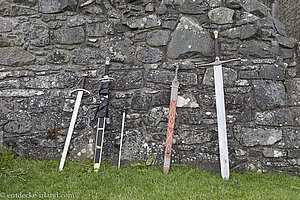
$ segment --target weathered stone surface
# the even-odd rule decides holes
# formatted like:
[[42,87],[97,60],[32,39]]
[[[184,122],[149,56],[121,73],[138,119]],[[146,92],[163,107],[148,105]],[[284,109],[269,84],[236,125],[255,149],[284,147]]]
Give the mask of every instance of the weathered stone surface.
[[183,5],[179,7],[179,11],[184,14],[199,14],[206,13],[204,12],[209,9],[208,8],[205,4],[200,4],[192,3],[190,4],[183,4]]
[[208,12],[208,16],[211,22],[217,24],[228,24],[233,23],[233,18],[234,10],[228,9],[230,8],[221,7],[219,8],[218,8],[211,10]]
[[48,88],[48,89],[53,88],[62,88],[71,87],[69,86],[76,83],[79,79],[77,74],[71,73],[63,73],[59,74],[51,74],[47,76],[38,76],[30,78],[28,78],[28,79],[24,84],[25,87],[34,89],[39,88],[39,89]]
[[0,17],[0,33],[3,32],[8,32],[12,31],[12,24],[10,20],[5,18]]
[[145,93],[146,92],[136,91],[133,95],[132,99],[131,108],[135,110],[140,110],[145,111],[149,110],[151,102],[152,99],[150,95]]
[[62,29],[56,30],[54,33],[55,41],[59,44],[79,44],[84,42],[85,40],[85,33],[83,28],[79,27],[74,27],[76,28]]
[[149,126],[153,127],[157,127],[158,126],[160,122],[167,122],[168,120],[168,115],[169,111],[168,108],[158,107],[154,107],[156,108],[152,108],[148,113],[144,115],[143,119],[145,123]]
[[1,90],[0,92],[0,96],[3,97],[27,97],[43,95],[45,92],[43,90],[27,89],[4,89],[6,90]]
[[4,130],[5,131],[10,133],[23,134],[29,132],[31,130],[32,126],[31,124],[32,122],[27,118],[28,119],[23,119],[19,121],[12,121],[3,126]]
[[232,39],[240,38],[241,39],[247,39],[252,37],[256,35],[258,31],[258,26],[256,25],[252,25],[246,25],[239,27],[232,28],[227,30],[223,32],[221,32],[221,35],[225,37],[228,37]]
[[257,16],[247,12],[242,12],[239,17],[238,21],[236,21],[236,25],[240,25],[252,23],[257,22],[259,20],[259,16],[258,18]]
[[284,152],[284,151],[280,149],[264,148],[263,151],[264,156],[267,157],[272,158],[276,158],[286,156],[286,152]]
[[[222,5],[222,0],[205,0],[204,2],[207,2],[208,3],[210,7],[218,7]],[[200,1],[199,3],[202,3],[204,1],[201,0]]]
[[[147,77],[147,81],[157,83],[161,83],[166,84],[166,81],[172,81],[174,78],[174,72],[169,71],[155,70],[149,73]],[[186,85],[197,85],[197,75],[193,73],[186,72],[182,72],[178,74],[178,79],[181,84]]]
[[285,83],[287,91],[287,101],[288,105],[292,106],[299,105],[300,105],[300,78],[295,78],[291,79],[287,79]]
[[161,91],[153,96],[153,100],[152,102],[153,106],[169,105],[170,101],[170,91],[164,91],[166,90],[162,91]]
[[241,0],[226,0],[225,2],[227,7],[235,9],[238,9],[242,7],[241,2],[242,4]]
[[285,28],[285,25],[276,19],[275,18],[273,19],[275,27],[277,31],[277,33],[283,36],[287,36]]
[[29,30],[28,29],[29,35],[30,44],[35,45],[33,46],[38,46],[40,47],[48,45],[50,42],[50,37],[49,30],[47,26],[43,24],[31,24]]
[[300,148],[300,128],[285,128],[287,129],[283,129],[283,143],[284,143],[286,148]]
[[77,0],[39,0],[38,6],[39,12],[49,14],[53,13],[57,13],[66,10],[75,11],[76,9],[77,4]]
[[69,18],[68,21],[68,26],[70,27],[74,27],[84,25],[86,22],[84,18],[80,16],[73,16]]
[[48,55],[47,60],[49,63],[56,64],[61,64],[66,63],[68,62],[70,58],[69,57],[68,52],[60,50],[55,50],[57,51],[54,51]]
[[101,51],[100,53],[103,58],[110,57],[111,61],[125,63],[132,63],[135,58],[135,53],[136,49],[135,45],[129,38],[125,37],[115,36],[117,37],[105,38],[101,39],[100,41],[101,47],[100,45]]
[[[237,72],[234,70],[230,68],[224,68],[224,67],[222,68],[223,74],[223,80],[224,84],[232,85],[237,79]],[[203,84],[205,85],[214,86],[214,73],[213,68],[208,68],[205,73],[203,79]]]
[[286,101],[287,99],[284,85],[282,83],[278,82],[267,81],[259,80],[254,80],[253,82],[255,99],[258,107],[263,110],[269,109],[273,109],[277,107],[281,107],[286,106]]
[[199,104],[197,102],[195,97],[191,94],[186,94],[184,95],[178,95],[177,102],[176,108],[177,107],[194,108],[199,108]]
[[5,0],[8,2],[20,5],[32,7],[36,5],[37,5],[37,1],[39,0]]
[[72,62],[75,64],[79,64],[83,65],[90,64],[95,64],[99,63],[104,60],[103,59],[100,55],[100,52],[94,49],[88,48],[81,48],[74,50],[72,57]]
[[269,15],[269,12],[270,8],[269,8],[262,3],[257,0],[241,0],[242,6],[245,10],[246,11],[262,17],[265,17]]
[[250,41],[246,41],[241,44],[239,52],[243,55],[244,59],[245,57],[262,58],[274,58],[275,54],[275,48],[270,44],[262,42],[260,42],[256,40],[252,40]]
[[278,35],[275,38],[275,39],[278,43],[284,47],[289,48],[294,48],[297,42],[298,41],[294,38],[290,38]]
[[34,15],[38,13],[36,10],[29,8],[19,6],[13,5],[11,11],[11,15],[14,16],[25,16]]
[[0,55],[1,55],[0,59],[0,63],[1,65],[12,66],[21,66],[31,64],[35,61],[35,56],[28,52],[21,49],[17,47],[3,47],[5,48],[0,48]]
[[138,49],[137,54],[137,58],[140,62],[147,63],[154,63],[158,62],[162,60],[162,56],[163,54],[159,49],[155,48],[150,48],[146,47],[148,48],[142,48]]
[[255,115],[255,120],[256,124],[264,125],[277,126],[284,126],[293,125],[293,120],[291,111],[288,109],[282,109],[278,110],[261,112],[257,112]]
[[156,15],[152,14],[142,18],[134,19],[127,21],[127,24],[130,28],[135,29],[144,29],[156,27],[161,25],[161,21],[160,20]]
[[266,128],[252,128],[242,127],[238,125],[238,126],[235,127],[234,131],[236,139],[243,145],[247,147],[253,147],[251,146],[261,145],[263,146],[268,145],[272,145],[281,140],[282,138],[282,131],[278,129]]
[[[144,73],[141,71],[124,71],[126,72],[121,72],[115,73],[113,74],[115,79],[115,80],[113,83],[113,88],[117,90],[126,89],[124,90],[133,89],[138,89],[143,87],[144,85]],[[116,76],[118,77],[115,77]]]
[[284,67],[278,66],[262,66],[260,69],[260,77],[264,79],[279,80],[285,80],[285,71],[286,71]]
[[199,130],[196,129],[192,130],[180,130],[178,136],[179,134],[178,140],[182,141],[180,142],[187,145],[198,144],[202,144],[211,141],[212,137],[212,134],[208,131],[204,129],[205,130]]
[[170,31],[161,30],[157,30],[155,31],[149,32],[147,35],[146,41],[148,45],[156,47],[157,46],[162,46],[166,45],[169,39],[170,33]]
[[239,76],[241,79],[255,79],[259,78],[259,75],[257,71],[250,70],[252,71],[240,71]]
[[185,58],[199,56],[211,56],[212,50],[213,42],[210,35],[208,31],[205,30],[195,22],[190,19],[186,17],[181,17],[180,22],[172,35],[172,37],[168,47],[168,54],[167,52],[168,57],[176,59],[181,58]]
[[90,23],[92,24],[87,24],[86,28],[87,34],[87,36],[94,37],[100,37],[104,36],[104,29],[102,28],[100,23]]
[[203,123],[203,112],[202,112],[198,110],[194,111],[194,112],[190,110],[189,112],[189,110],[185,110],[184,112],[179,113],[180,117],[179,119],[179,123],[182,125],[184,124],[195,125],[199,125]]

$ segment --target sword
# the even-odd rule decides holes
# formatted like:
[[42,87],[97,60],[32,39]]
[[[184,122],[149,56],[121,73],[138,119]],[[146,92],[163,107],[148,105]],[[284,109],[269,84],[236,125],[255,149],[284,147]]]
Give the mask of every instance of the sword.
[[230,173],[229,170],[228,146],[227,142],[226,121],[225,107],[224,98],[223,79],[222,68],[222,64],[225,63],[240,60],[240,58],[223,61],[220,61],[219,56],[218,31],[216,30],[214,31],[215,41],[214,45],[215,55],[215,61],[211,63],[206,64],[194,63],[198,66],[209,66],[209,65],[214,67],[214,80],[215,84],[216,102],[217,117],[218,127],[219,149],[220,156],[221,174],[223,179],[225,180],[229,180]]
[[109,77],[109,68],[110,60],[107,56],[105,64],[105,71],[104,76],[100,81],[102,82],[101,87],[99,91],[100,99],[100,104],[97,110],[96,115],[98,115],[97,131],[95,145],[95,150],[94,167],[94,171],[97,172],[100,167],[102,153],[103,147],[103,141],[106,122],[106,119],[108,122],[108,118],[109,90],[109,84],[113,79]]
[[171,161],[171,157],[172,143],[174,128],[175,123],[176,107],[178,95],[179,82],[177,77],[179,66],[180,65],[176,64],[176,67],[174,79],[173,79],[171,87],[171,94],[169,111],[168,124],[167,131],[166,144],[165,149],[164,160],[163,173],[167,174],[169,172]]
[[121,156],[122,144],[124,132],[125,118],[126,113],[125,115],[126,110],[127,98],[125,95],[124,104],[124,109],[122,122],[121,135],[120,143],[119,158],[118,165],[118,169],[120,168]]
[[88,92],[86,93],[90,94],[90,92],[84,89],[85,79],[86,81],[87,74],[83,74],[82,77],[80,88],[74,90],[70,92],[70,94],[77,91],[77,96],[71,120],[68,131],[67,136],[65,143],[63,152],[60,163],[59,167],[59,171],[62,171],[65,161],[67,154],[68,149],[70,144],[70,142],[74,128],[81,101],[83,94],[83,92]]

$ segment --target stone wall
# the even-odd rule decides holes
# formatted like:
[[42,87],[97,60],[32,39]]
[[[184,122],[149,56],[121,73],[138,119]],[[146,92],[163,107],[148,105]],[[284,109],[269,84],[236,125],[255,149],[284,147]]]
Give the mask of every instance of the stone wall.
[[[242,60],[223,65],[230,163],[231,169],[237,171],[300,172],[300,119],[300,94],[299,45],[295,39],[287,38],[283,24],[269,16],[269,8],[255,0],[248,1],[230,0],[166,0],[162,1],[148,0],[12,0],[0,0],[0,137],[4,146],[11,146],[16,153],[35,158],[60,159],[75,100],[76,94],[69,95],[70,91],[77,87],[82,74],[87,72],[88,76],[85,88],[92,94],[83,98],[68,154],[70,159],[92,158],[96,131],[94,117],[99,101],[100,79],[104,72],[104,61],[107,56],[111,58],[110,75],[115,79],[111,85],[110,108],[110,122],[107,126],[104,141],[103,160],[116,163],[118,158],[122,110],[124,96],[128,95],[129,107],[127,111],[123,149],[123,164],[145,160],[154,155],[154,163],[161,166],[163,161],[170,93],[170,81],[174,76],[173,63],[179,63],[179,97],[173,143],[173,161],[177,164],[187,164],[214,171],[219,171],[217,130],[213,76],[212,67],[196,67],[191,60],[197,60],[204,63],[213,61],[213,30],[220,30],[221,59],[242,58]],[[54,128],[63,129],[65,134],[50,138],[48,132]]]

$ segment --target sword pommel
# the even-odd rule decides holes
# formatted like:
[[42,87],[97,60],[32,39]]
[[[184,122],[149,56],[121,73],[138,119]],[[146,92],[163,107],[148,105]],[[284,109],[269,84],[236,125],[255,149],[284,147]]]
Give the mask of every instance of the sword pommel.
[[218,32],[219,34],[218,30],[216,30],[213,32],[214,34],[216,40],[218,37]]
[[108,65],[110,64],[110,58],[108,57],[107,56],[105,64]]

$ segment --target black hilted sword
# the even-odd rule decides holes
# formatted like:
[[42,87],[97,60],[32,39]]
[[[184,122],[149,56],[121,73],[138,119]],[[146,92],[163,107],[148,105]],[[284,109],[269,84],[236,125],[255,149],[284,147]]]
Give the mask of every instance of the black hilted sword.
[[213,66],[214,68],[214,78],[216,98],[217,121],[218,125],[219,150],[220,154],[220,160],[221,174],[223,179],[225,180],[229,180],[230,173],[229,169],[228,146],[227,142],[226,121],[225,107],[224,96],[223,81],[222,64],[224,63],[241,60],[240,58],[227,60],[223,61],[220,61],[219,45],[218,40],[218,33],[219,33],[216,29],[214,32],[215,41],[214,44],[215,57],[215,61],[207,64],[195,63],[196,66]]
[[99,91],[100,99],[100,103],[98,108],[96,112],[96,115],[98,119],[97,126],[97,131],[95,145],[95,146],[94,169],[96,173],[100,167],[102,153],[103,147],[103,141],[105,129],[105,126],[108,120],[108,115],[109,95],[109,83],[114,79],[110,77],[109,76],[109,70],[110,60],[107,56],[105,64],[105,70],[103,78],[100,79],[101,83],[101,87]]
[[74,107],[72,116],[68,131],[67,136],[65,143],[63,152],[60,163],[59,167],[59,171],[62,171],[63,169],[66,158],[72,135],[75,125],[76,119],[78,114],[79,108],[84,91],[85,92],[89,94],[91,93],[83,88],[86,80],[87,74],[83,74],[82,77],[81,81],[80,88],[74,90],[69,93],[78,92]]

